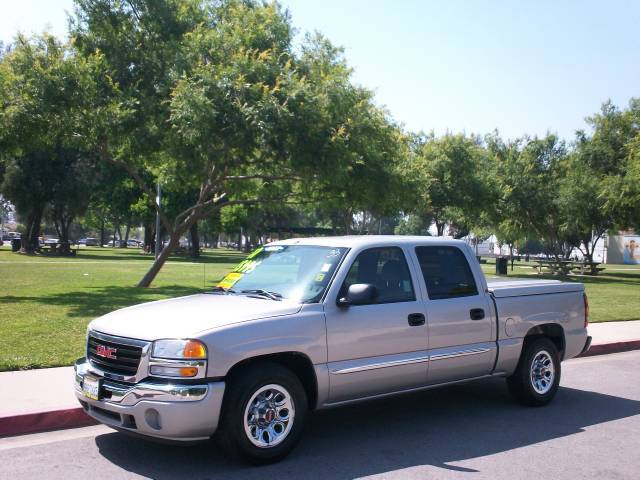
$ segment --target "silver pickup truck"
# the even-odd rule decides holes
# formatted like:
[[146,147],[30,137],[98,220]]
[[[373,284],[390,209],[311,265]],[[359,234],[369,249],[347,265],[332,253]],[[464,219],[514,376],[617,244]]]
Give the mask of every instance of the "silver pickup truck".
[[510,393],[522,404],[536,406],[547,404],[558,390],[562,360],[572,358],[589,348],[587,299],[582,284],[532,280],[487,282],[471,249],[461,241],[424,237],[358,236],[284,240],[256,249],[210,292],[127,307],[96,319],[89,324],[86,355],[75,364],[75,388],[77,397],[88,415],[113,428],[151,438],[187,442],[215,438],[226,453],[254,463],[269,463],[284,457],[299,440],[309,411],[492,376],[505,376]]

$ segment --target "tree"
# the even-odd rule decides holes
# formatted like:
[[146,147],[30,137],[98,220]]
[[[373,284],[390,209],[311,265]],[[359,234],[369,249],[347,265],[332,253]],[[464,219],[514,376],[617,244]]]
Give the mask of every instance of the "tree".
[[493,175],[495,180],[494,201],[496,205],[493,216],[497,231],[504,239],[513,241],[530,236],[543,239],[551,253],[558,259],[562,256],[567,256],[579,242],[572,231],[567,228],[562,206],[563,201],[558,194],[567,171],[568,155],[566,144],[553,135],[548,135],[543,138],[524,138],[506,144],[496,136],[488,137],[488,147],[493,159]]
[[99,101],[93,101],[99,97],[94,80],[102,60],[98,53],[88,60],[75,57],[70,49],[48,34],[30,40],[19,35],[9,53],[5,53],[0,62],[0,163],[4,164],[5,173],[0,190],[16,207],[18,214],[25,220],[26,234],[23,238],[23,251],[34,252],[39,246],[38,240],[41,220],[48,202],[53,201],[54,216],[62,227],[60,234],[66,238],[70,220],[86,206],[84,199],[87,188],[84,182],[91,176],[83,174],[90,164],[91,157],[77,133],[93,123],[87,119],[93,115],[100,116],[103,112]]
[[[334,96],[333,85],[345,82],[344,67],[326,52],[331,50],[326,42],[308,44],[300,55],[293,48],[291,22],[279,5],[235,0],[218,2],[169,0],[112,2],[105,0],[78,0],[72,32],[75,46],[84,58],[91,58],[98,50],[105,60],[109,77],[118,87],[112,98],[119,108],[110,128],[101,130],[93,139],[103,159],[126,170],[150,199],[154,198],[152,184],[159,180],[168,189],[195,191],[189,206],[175,216],[169,216],[162,206],[154,204],[170,239],[139,285],[148,286],[178,243],[181,236],[213,210],[236,204],[280,203],[306,195],[310,186],[322,183],[322,179],[342,171],[345,164],[357,160],[354,155],[336,155],[336,144],[342,143],[349,130],[347,110],[341,115],[332,115],[344,98]],[[370,95],[359,100],[363,111],[371,110]]]
[[402,131],[390,118],[387,112],[373,104],[373,93],[351,83],[351,71],[344,58],[342,50],[336,48],[320,34],[307,37],[299,67],[309,81],[317,86],[316,99],[319,110],[306,112],[304,119],[305,136],[311,144],[310,155],[322,155],[334,167],[313,182],[314,191],[305,190],[305,197],[316,199],[323,214],[332,220],[335,228],[339,227],[348,235],[354,227],[354,215],[359,214],[361,228],[374,217],[380,226],[381,217],[395,215],[400,207],[398,200],[401,188],[400,161],[406,153],[406,140]]
[[478,138],[447,134],[441,138],[419,136],[414,139],[414,154],[411,158],[407,173],[413,179],[412,188],[417,196],[413,204],[429,212],[435,224],[438,237],[443,235],[447,224],[454,226],[461,236],[466,236],[474,220],[478,216],[486,197],[485,186],[480,175],[482,165],[486,163],[486,156]]
[[564,220],[564,228],[568,234],[578,239],[577,246],[588,262],[592,262],[596,244],[609,229],[613,228],[615,221],[615,213],[607,207],[607,199],[602,193],[602,187],[605,176],[602,172],[587,163],[578,150],[578,154],[569,155],[564,177],[560,181],[558,194],[561,215]]
[[584,197],[583,209],[576,215],[584,232],[591,227],[595,237],[602,232],[612,228],[624,229],[638,224],[640,201],[638,194],[636,171],[638,144],[640,133],[640,99],[631,98],[627,109],[621,110],[608,102],[603,105],[599,113],[587,119],[592,131],[590,137],[584,132],[578,132],[577,154],[583,170],[590,171],[591,191],[595,194],[590,198]]
[[429,230],[431,223],[431,219],[424,215],[409,214],[400,220],[399,224],[395,227],[394,233],[398,235],[419,235],[428,236],[430,235]]

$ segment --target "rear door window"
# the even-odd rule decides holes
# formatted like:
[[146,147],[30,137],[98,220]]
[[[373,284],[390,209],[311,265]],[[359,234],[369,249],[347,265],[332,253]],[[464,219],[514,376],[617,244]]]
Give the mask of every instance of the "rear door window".
[[478,290],[473,275],[466,258],[459,248],[448,246],[425,246],[416,248],[416,253],[426,285],[429,299],[436,300],[478,295]]

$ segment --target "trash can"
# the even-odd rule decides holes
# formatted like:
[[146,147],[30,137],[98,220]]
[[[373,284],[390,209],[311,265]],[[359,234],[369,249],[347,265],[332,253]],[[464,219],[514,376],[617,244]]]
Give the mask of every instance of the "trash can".
[[21,246],[21,239],[17,238],[15,238],[11,240],[11,250],[12,252],[16,252],[20,250]]
[[496,274],[499,275],[507,275],[508,261],[509,260],[505,257],[497,257],[496,260]]

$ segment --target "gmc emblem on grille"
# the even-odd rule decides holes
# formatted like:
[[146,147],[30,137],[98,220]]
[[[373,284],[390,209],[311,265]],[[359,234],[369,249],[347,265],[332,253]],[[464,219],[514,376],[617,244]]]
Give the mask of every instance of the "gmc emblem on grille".
[[96,355],[97,355],[104,358],[113,359],[117,359],[116,355],[117,351],[117,349],[113,347],[109,347],[104,345],[97,345],[96,348]]

